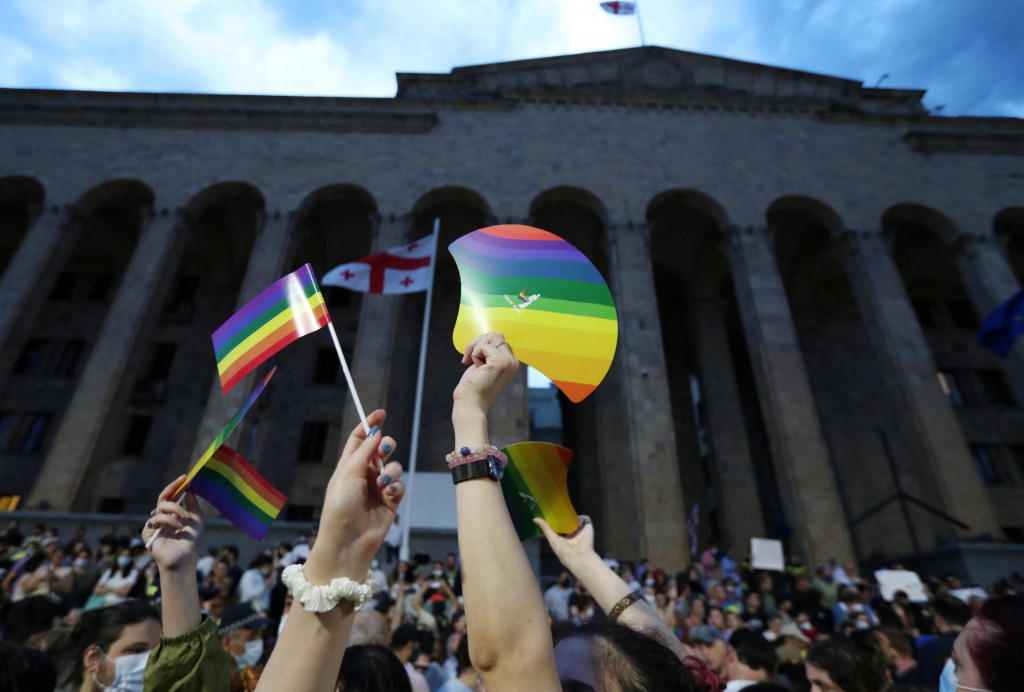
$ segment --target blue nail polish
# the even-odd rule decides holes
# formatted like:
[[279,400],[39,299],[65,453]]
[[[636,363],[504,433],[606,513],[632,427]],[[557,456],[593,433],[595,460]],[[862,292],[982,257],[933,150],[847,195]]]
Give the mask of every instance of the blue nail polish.
[[386,488],[386,493],[390,496],[394,496],[397,492],[397,488],[393,485]]
[[391,479],[390,475],[383,475],[380,479],[382,485],[386,486],[390,483]]
[[371,427],[368,433],[368,437],[372,437],[376,435],[380,430],[380,429],[378,425],[373,425],[375,426]]
[[385,454],[389,454],[392,450],[392,446],[389,444],[384,444],[383,446],[382,444],[382,449]]

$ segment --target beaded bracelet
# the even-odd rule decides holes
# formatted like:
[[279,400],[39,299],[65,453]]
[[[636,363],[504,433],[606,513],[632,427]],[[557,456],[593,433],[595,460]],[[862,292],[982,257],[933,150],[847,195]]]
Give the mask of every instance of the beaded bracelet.
[[313,585],[304,578],[304,564],[295,564],[285,568],[282,574],[282,581],[289,589],[296,600],[300,601],[307,611],[318,613],[326,612],[334,608],[340,600],[353,601],[355,611],[367,605],[381,585],[372,577],[373,572],[368,570],[366,580],[361,584],[347,578],[336,578],[326,585]]
[[465,446],[446,455],[445,459],[450,467],[467,463],[478,460],[485,459],[491,456],[496,458],[503,468],[507,465],[508,460],[506,455],[493,445],[484,445],[471,448]]
[[624,610],[637,601],[643,599],[643,594],[639,591],[633,591],[616,603],[607,615],[608,620],[615,622]]

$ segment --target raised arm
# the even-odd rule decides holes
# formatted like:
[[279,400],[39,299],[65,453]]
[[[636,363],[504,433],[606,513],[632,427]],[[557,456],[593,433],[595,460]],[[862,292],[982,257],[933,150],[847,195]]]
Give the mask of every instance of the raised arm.
[[[405,490],[400,478],[402,470],[398,462],[389,462],[380,476],[376,463],[376,454],[386,458],[396,447],[391,437],[382,438],[379,428],[386,416],[381,409],[367,417],[372,428],[368,437],[360,426],[353,431],[326,491],[317,540],[302,570],[304,580],[314,586],[326,585],[340,577],[363,585],[374,556],[378,552]],[[259,692],[286,690],[290,692],[328,692],[335,689],[341,663],[353,622],[354,606],[351,600],[340,600],[337,605],[323,612],[314,612],[303,605],[296,596],[280,638],[257,686]],[[310,608],[316,603],[309,599]]]
[[[594,529],[589,517],[580,516],[580,524],[576,531],[568,536],[559,535],[542,519],[534,519],[534,523],[541,529],[557,557],[590,592],[598,605],[607,614],[634,591],[617,574],[604,563],[594,549]],[[674,652],[682,659],[690,655],[661,617],[642,597],[621,610],[617,622],[654,638]]]
[[[500,485],[489,478],[475,478],[456,485],[458,538],[463,574],[463,594],[469,638],[470,657],[488,692],[502,692],[506,690],[560,690],[549,627],[541,592],[506,508]],[[500,392],[517,370],[518,362],[501,334],[486,334],[467,345],[463,361],[468,367],[454,392],[453,419],[455,449],[472,448],[489,444],[487,413]]]

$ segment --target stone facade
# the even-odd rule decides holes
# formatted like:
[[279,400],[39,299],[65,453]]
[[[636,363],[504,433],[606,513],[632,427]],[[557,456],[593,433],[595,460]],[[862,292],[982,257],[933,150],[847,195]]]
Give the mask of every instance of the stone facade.
[[[395,99],[263,97],[0,90],[0,496],[21,496],[22,507],[111,512],[144,512],[162,486],[185,469],[237,407],[255,376],[224,397],[216,383],[208,336],[216,326],[273,279],[309,260],[319,275],[337,264],[426,235],[439,216],[442,248],[464,232],[495,223],[528,223],[560,234],[588,254],[609,282],[620,311],[620,349],[604,384],[581,405],[562,404],[562,442],[577,452],[569,481],[578,509],[593,515],[604,549],[678,569],[690,558],[684,518],[699,506],[701,547],[715,540],[744,555],[751,535],[779,535],[808,562],[901,554],[951,539],[1024,537],[1024,344],[1004,362],[973,342],[978,321],[1020,284],[1024,267],[1024,122],[1012,119],[931,117],[916,90],[867,88],[856,81],[651,47],[454,69],[450,74],[400,74]],[[269,391],[238,431],[235,446],[289,496],[289,519],[314,520],[334,459],[356,418],[325,335],[289,346]],[[423,296],[363,296],[330,289],[326,296],[366,406],[389,409],[389,433],[408,441]],[[443,251],[437,268],[419,468],[438,473],[450,445],[449,396],[462,368],[450,338],[459,292],[455,265]],[[530,417],[524,372],[496,409],[493,439],[498,445],[527,439]],[[899,488],[967,528],[911,504],[889,503],[871,512]]]

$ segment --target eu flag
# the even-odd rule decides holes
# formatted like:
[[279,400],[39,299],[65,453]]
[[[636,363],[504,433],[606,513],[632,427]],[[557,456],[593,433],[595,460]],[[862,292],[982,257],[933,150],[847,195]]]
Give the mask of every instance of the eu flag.
[[1006,358],[1011,350],[1016,339],[1024,333],[1024,288],[1021,288],[1007,300],[994,310],[988,317],[978,332],[977,339],[980,344],[991,350],[1001,357]]

